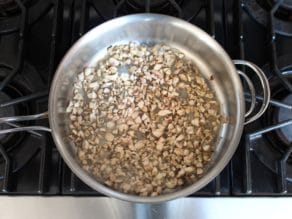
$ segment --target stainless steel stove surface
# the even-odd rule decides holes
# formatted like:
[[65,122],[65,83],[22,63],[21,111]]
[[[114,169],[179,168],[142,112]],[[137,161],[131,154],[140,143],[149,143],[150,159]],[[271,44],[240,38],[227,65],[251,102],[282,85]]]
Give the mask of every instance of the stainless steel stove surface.
[[[270,81],[272,99],[269,108],[261,118],[245,127],[244,132],[236,153],[224,171],[205,187],[191,196],[196,197],[273,196],[292,196],[292,27],[292,2],[284,0],[255,1],[249,0],[202,0],[198,1],[184,0],[114,0],[110,1],[90,0],[0,0],[0,117],[40,113],[47,110],[48,92],[56,67],[65,53],[75,41],[92,28],[110,19],[127,14],[142,12],[155,12],[179,17],[202,28],[217,40],[225,49],[233,59],[239,58],[251,61],[262,67]],[[46,120],[41,120],[22,123],[6,123],[0,125],[0,195],[81,196],[103,196],[82,183],[66,166],[55,147],[50,134],[38,131],[3,134],[3,130],[29,125],[48,125]],[[261,103],[262,95],[260,88],[257,92],[257,102]],[[254,84],[259,83],[255,77]]]

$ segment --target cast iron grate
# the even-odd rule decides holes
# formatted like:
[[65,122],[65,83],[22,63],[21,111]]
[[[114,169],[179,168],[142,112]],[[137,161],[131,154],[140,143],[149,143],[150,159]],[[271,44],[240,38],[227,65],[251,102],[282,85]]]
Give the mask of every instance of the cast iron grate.
[[[108,20],[121,15],[142,12],[151,12],[168,14],[181,18],[202,28],[218,41],[235,58],[246,58],[250,54],[245,51],[247,47],[244,14],[242,10],[244,6],[240,0],[228,1],[202,0],[198,1],[182,0],[161,0],[157,1],[151,0],[142,1],[136,0],[114,0],[110,1],[92,0],[52,0],[48,1],[40,0],[30,7],[24,5],[22,1],[16,0],[19,13],[15,16],[9,16],[0,19],[0,47],[11,38],[16,46],[14,56],[9,58],[7,54],[0,54],[0,66],[8,60],[14,59],[14,63],[10,65],[12,69],[0,83],[0,91],[11,83],[15,78],[23,75],[23,69],[27,61],[35,67],[44,86],[39,87],[32,92],[11,100],[0,102],[0,108],[26,103],[36,105],[36,111],[41,112],[47,110],[47,96],[50,83],[57,65],[61,58],[74,42],[90,29]],[[91,189],[83,183],[69,170],[62,160],[49,135],[42,133],[25,133],[34,137],[39,134],[45,139],[45,143],[40,144],[35,140],[31,142],[36,151],[24,167],[14,172],[15,158],[11,156],[3,143],[0,144],[0,156],[4,165],[0,186],[2,187],[0,194],[19,195],[74,195],[97,196],[101,195]],[[287,182],[287,162],[292,150],[287,150],[277,161],[277,170],[275,174],[264,166],[255,158],[253,149],[255,141],[262,138],[252,138],[263,134],[256,127],[252,129],[248,127],[242,140],[237,154],[219,176],[204,188],[191,196],[221,196],[244,195],[274,195],[291,194],[292,189]],[[277,43],[274,21],[274,13],[271,13],[267,34],[269,46],[269,57],[266,61],[270,64],[272,73],[283,85],[287,91],[291,93],[291,85],[278,66]],[[255,188],[256,180],[254,166],[264,171],[256,172],[259,177],[262,173],[273,177],[268,183],[278,186],[266,191],[260,187]],[[275,13],[281,4],[280,0],[272,9]],[[258,95],[258,101],[262,98]],[[274,103],[280,102],[274,99]],[[269,127],[263,131],[269,131]],[[32,78],[32,83],[36,82]]]
[[[283,128],[291,130],[292,124],[292,120],[288,113],[285,121],[279,121],[272,124],[262,121],[266,116],[250,125],[245,130],[245,134],[242,140],[236,156],[232,161],[233,170],[232,183],[232,194],[236,195],[271,196],[291,195],[291,184],[287,173],[290,173],[291,163],[288,162],[291,155],[291,143],[284,143],[277,139],[275,147],[286,149],[280,153],[270,148],[270,142],[267,135],[278,131]],[[278,85],[277,90],[271,93],[273,98],[273,94],[281,90],[282,94],[287,97],[292,94],[292,90],[291,81],[287,75],[291,75],[291,58],[287,63],[287,57],[291,57],[291,53],[286,55],[284,66],[283,59],[279,58],[278,52],[279,50],[277,46],[281,45],[281,38],[275,33],[279,33],[278,28],[276,13],[285,1],[279,1],[275,1],[268,14],[268,20],[265,32],[264,45],[268,52],[267,59],[268,64],[263,67],[267,76],[269,77],[271,86],[275,80]],[[236,53],[243,60],[246,56],[246,43],[244,28],[244,15],[243,10],[250,1],[236,1],[235,8],[235,25],[238,31],[236,35],[237,49]],[[279,109],[292,110],[292,103],[285,103],[284,100],[275,95],[277,99],[271,99],[270,106],[265,114],[271,117],[273,111],[278,112]],[[259,94],[256,100],[261,102],[262,98]],[[292,40],[287,36],[283,40],[287,41]],[[266,177],[270,180],[264,183]],[[242,160],[241,164],[238,160]],[[238,175],[237,171],[241,171]],[[266,169],[268,166],[268,172]]]
[[[13,38],[12,48],[16,43],[15,55],[12,60],[4,56],[0,61],[1,73],[3,73],[3,69],[8,69],[0,84],[0,91],[4,92],[15,80],[22,81],[24,85],[27,89],[31,89],[29,93],[20,95],[11,99],[2,99],[0,106],[1,110],[10,107],[15,107],[24,104],[34,106],[34,111],[27,113],[35,113],[42,110],[39,106],[40,99],[46,99],[50,80],[55,70],[56,44],[58,32],[58,25],[60,25],[60,17],[61,1],[40,1],[33,5],[28,9],[23,1],[19,0],[15,0],[14,4],[17,6],[17,15],[5,17],[0,19],[0,40],[1,38],[2,47],[9,37]],[[48,191],[49,175],[49,162],[52,146],[47,138],[46,134],[31,131],[24,134],[28,135],[29,141],[23,141],[16,145],[17,152],[14,152],[10,149],[11,145],[7,145],[2,142],[0,145],[1,163],[3,171],[0,183],[2,190],[1,194],[43,194]],[[42,18],[49,10],[53,11],[53,22],[50,40],[49,61],[46,74],[47,78],[45,82],[36,72],[34,68],[26,62],[27,56],[26,50],[28,46],[30,32],[34,22],[39,22]],[[31,172],[36,174],[36,178],[30,178],[31,173],[23,174],[19,174],[24,166],[31,166],[34,162]],[[30,156],[22,165],[23,166],[19,166],[25,155]],[[12,127],[19,127],[19,125],[11,123],[7,124]],[[38,163],[33,159],[38,156]],[[11,54],[13,49],[9,48],[9,51]],[[12,136],[17,139],[17,136]],[[25,66],[31,66],[28,68]]]

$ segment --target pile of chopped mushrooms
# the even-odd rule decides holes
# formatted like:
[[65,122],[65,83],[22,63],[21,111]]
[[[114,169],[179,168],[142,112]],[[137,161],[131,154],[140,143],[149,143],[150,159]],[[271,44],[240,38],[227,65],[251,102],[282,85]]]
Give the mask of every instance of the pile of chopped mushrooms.
[[197,180],[204,174],[205,168],[212,158],[215,143],[220,125],[220,108],[215,96],[200,73],[195,64],[186,58],[183,53],[166,45],[159,44],[151,46],[129,43],[108,48],[106,57],[98,63],[97,68],[87,68],[79,74],[74,85],[74,94],[67,108],[67,112],[70,119],[69,134],[71,139],[77,147],[77,156],[82,167],[91,174],[99,181],[112,188],[121,192],[145,196],[156,196],[160,194],[168,193],[191,184]]

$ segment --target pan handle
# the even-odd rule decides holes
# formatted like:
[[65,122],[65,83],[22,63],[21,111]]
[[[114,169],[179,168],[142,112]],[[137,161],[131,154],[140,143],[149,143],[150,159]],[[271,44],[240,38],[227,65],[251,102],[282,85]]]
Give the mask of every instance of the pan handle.
[[[0,124],[3,123],[9,124],[12,122],[18,122],[29,121],[33,120],[44,119],[48,118],[48,112],[45,112],[37,114],[22,116],[4,117],[0,118]],[[23,126],[25,127],[18,126],[14,126],[15,128],[0,130],[0,134],[4,134],[16,132],[27,131],[33,134],[35,133],[37,135],[38,133],[33,131],[44,131],[51,132],[51,129],[47,127],[43,126]]]
[[0,118],[0,124],[2,123],[13,122],[17,122],[28,121],[42,119],[48,118],[48,112],[44,112],[42,113],[31,115],[21,116],[5,117]]
[[243,65],[248,67],[254,71],[258,77],[260,81],[263,91],[263,100],[260,108],[259,111],[252,116],[248,117],[254,110],[256,101],[256,97],[255,90],[254,86],[252,82],[246,74],[239,70],[237,70],[238,74],[240,74],[243,78],[246,81],[250,91],[251,97],[251,104],[249,109],[245,114],[245,119],[246,117],[244,124],[248,124],[254,121],[260,117],[265,112],[268,107],[270,100],[270,89],[268,80],[263,71],[256,65],[255,64],[248,61],[242,60],[233,60],[234,65]]
[[[270,89],[268,80],[263,71],[256,65],[248,61],[242,60],[233,60],[234,65],[243,65],[248,67],[252,69],[256,73],[260,80],[263,91],[263,99],[262,104],[259,110],[256,114],[251,117],[247,118],[254,110],[256,101],[255,89],[252,82],[246,74],[239,70],[237,70],[238,74],[242,76],[246,81],[250,91],[251,95],[251,104],[249,110],[245,114],[245,120],[244,124],[248,124],[254,121],[260,117],[266,110],[269,104],[270,100]],[[48,112],[45,112],[33,115],[21,116],[6,117],[0,118],[0,123],[6,123],[28,121],[48,118]],[[9,129],[4,130],[0,130],[0,134],[5,134],[14,132],[27,131],[33,133],[33,131],[46,131],[51,132],[50,128],[43,126],[28,126],[26,127],[17,127]]]

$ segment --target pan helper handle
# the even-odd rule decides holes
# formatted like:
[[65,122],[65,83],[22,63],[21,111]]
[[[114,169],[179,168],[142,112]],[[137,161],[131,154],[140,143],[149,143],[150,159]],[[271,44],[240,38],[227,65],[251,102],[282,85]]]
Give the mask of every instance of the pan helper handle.
[[[47,119],[48,117],[48,112],[45,112],[43,113],[31,115],[22,116],[4,117],[0,118],[0,124],[3,123],[10,124],[8,123],[18,122],[29,121],[43,119]],[[51,132],[51,129],[47,127],[43,126],[23,126],[25,127],[19,126],[14,126],[14,128],[2,130],[0,130],[0,134],[5,134],[9,133],[25,131],[29,132],[34,133],[33,131],[44,131]]]
[[238,74],[242,76],[243,78],[247,83],[247,85],[250,91],[251,99],[251,104],[249,110],[245,113],[245,117],[246,119],[244,124],[248,124],[256,120],[260,117],[261,117],[268,107],[270,100],[270,91],[269,82],[263,71],[256,65],[255,64],[248,61],[242,60],[233,60],[234,65],[242,65],[248,67],[255,72],[259,79],[263,90],[263,100],[260,108],[258,112],[253,115],[253,116],[249,117],[252,112],[254,111],[256,103],[256,97],[254,85],[247,75],[243,72],[239,70],[237,70]]

